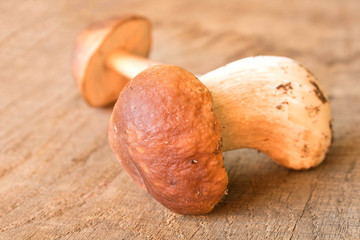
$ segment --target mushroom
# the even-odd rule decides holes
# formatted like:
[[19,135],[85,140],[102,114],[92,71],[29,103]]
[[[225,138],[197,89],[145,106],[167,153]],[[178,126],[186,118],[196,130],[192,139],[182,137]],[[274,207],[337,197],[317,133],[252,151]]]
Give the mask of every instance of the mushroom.
[[145,70],[135,77],[122,91],[114,107],[110,122],[109,133],[109,139],[111,147],[124,167],[137,184],[144,188],[157,200],[172,211],[183,214],[200,214],[209,212],[225,193],[228,181],[227,174],[223,166],[221,143],[221,125],[213,111],[212,100],[210,92],[193,74],[177,66],[165,65],[157,65]]
[[[141,59],[147,57],[149,53],[151,42],[151,26],[148,20],[139,16],[120,17],[112,18],[105,21],[94,24],[85,29],[77,38],[73,54],[72,69],[75,80],[82,96],[89,105],[97,107],[108,105],[116,101],[121,90],[129,80],[122,72],[122,68],[125,64],[125,69],[130,69],[133,64],[132,59],[136,59],[136,69],[143,69],[155,63],[148,60],[142,63]],[[126,61],[122,61],[122,66],[118,67],[117,62],[122,60],[122,56],[126,56]],[[143,57],[137,60],[137,56]]]
[[173,211],[184,214],[200,214],[210,212],[226,191],[227,176],[223,167],[222,152],[240,148],[254,148],[265,153],[279,164],[292,169],[307,169],[315,166],[322,162],[331,145],[331,118],[329,102],[312,74],[302,66],[291,59],[282,57],[261,56],[241,59],[201,76],[198,82],[195,76],[180,67],[165,65],[153,66],[139,73],[122,91],[114,108],[109,125],[109,141],[112,149],[135,182],[144,188],[162,204]]

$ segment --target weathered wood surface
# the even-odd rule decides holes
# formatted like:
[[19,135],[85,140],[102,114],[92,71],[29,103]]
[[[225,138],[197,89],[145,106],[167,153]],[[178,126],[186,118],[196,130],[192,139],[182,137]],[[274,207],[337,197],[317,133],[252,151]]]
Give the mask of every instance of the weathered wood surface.
[[[360,26],[360,4],[359,0],[247,1],[228,0],[224,1],[146,1],[134,0],[114,1],[51,1],[41,0],[25,1],[0,1],[0,235],[1,239],[240,239],[360,239]],[[117,162],[108,145],[107,138],[107,124],[111,109],[94,109],[87,106],[78,94],[70,72],[70,58],[75,36],[88,24],[110,16],[134,13],[146,15],[154,24],[154,42],[152,57],[157,60],[180,65],[195,73],[203,73],[233,60],[252,55],[284,55],[300,61],[317,75],[321,84],[330,97],[334,123],[335,143],[323,165],[309,171],[291,171],[277,165],[264,155],[252,150],[242,150],[225,154],[225,163],[230,177],[229,194],[212,213],[202,216],[184,216],[171,213],[133,183]]]

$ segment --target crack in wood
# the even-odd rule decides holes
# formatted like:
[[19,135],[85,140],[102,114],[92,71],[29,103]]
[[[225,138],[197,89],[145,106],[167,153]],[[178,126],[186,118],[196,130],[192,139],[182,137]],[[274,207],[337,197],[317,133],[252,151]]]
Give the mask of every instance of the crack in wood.
[[312,197],[312,195],[315,189],[317,184],[315,184],[313,188],[312,188],[308,198],[305,204],[302,212],[300,216],[296,221],[292,230],[291,235],[289,239],[290,240],[294,239],[293,238],[294,233],[296,229],[297,225],[301,220],[303,217],[305,213],[308,208],[309,203]]
[[189,240],[191,240],[200,229],[200,227],[198,227],[196,231],[190,236]]

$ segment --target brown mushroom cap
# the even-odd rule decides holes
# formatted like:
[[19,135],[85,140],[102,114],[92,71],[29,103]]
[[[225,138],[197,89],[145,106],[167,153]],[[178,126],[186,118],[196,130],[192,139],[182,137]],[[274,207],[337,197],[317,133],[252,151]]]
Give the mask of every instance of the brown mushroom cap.
[[147,57],[150,49],[151,41],[151,27],[149,21],[142,17],[133,16],[124,18],[113,18],[103,22],[90,26],[79,35],[76,41],[74,52],[72,68],[74,77],[78,87],[82,95],[89,105],[96,106],[104,106],[115,102],[121,90],[129,80],[120,74],[106,66],[105,62],[108,55],[115,50],[123,50],[136,55]]
[[170,65],[158,65],[147,69],[136,76],[122,91],[114,107],[109,126],[109,141],[114,152],[132,178],[162,204],[174,212],[185,214],[202,214],[211,211],[216,203],[220,201],[226,190],[228,178],[223,165],[221,138],[221,126],[212,109],[212,97],[208,89],[191,73],[179,67]]

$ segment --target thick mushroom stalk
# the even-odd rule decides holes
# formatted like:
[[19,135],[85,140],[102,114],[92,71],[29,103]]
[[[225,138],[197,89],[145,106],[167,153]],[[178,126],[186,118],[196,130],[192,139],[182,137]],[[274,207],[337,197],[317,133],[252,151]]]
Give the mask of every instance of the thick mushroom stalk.
[[322,162],[331,145],[332,136],[330,107],[328,99],[320,88],[316,79],[308,70],[298,63],[288,58],[282,57],[258,56],[239,60],[201,76],[200,80],[206,85],[212,94],[214,101],[214,110],[222,125],[222,132],[224,151],[242,148],[254,148],[265,153],[280,165],[294,169],[307,169],[315,166]]

